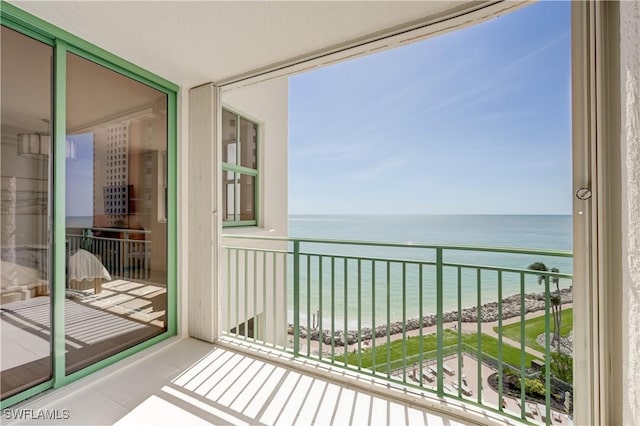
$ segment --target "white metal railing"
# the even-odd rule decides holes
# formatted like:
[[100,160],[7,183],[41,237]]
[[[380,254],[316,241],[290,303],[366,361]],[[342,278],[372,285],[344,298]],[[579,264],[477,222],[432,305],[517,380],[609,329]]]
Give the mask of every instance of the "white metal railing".
[[151,240],[146,239],[152,231],[111,228],[83,228],[82,235],[76,234],[66,234],[68,256],[74,253],[79,249],[84,249],[95,255],[102,263],[114,278],[120,278],[146,280],[150,279]]

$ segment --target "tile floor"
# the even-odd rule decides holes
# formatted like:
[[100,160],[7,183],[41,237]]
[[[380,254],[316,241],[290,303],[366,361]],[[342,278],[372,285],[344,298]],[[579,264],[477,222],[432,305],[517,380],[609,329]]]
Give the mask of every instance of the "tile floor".
[[465,425],[471,423],[435,412],[426,411],[413,405],[384,397],[384,392],[356,390],[350,386],[329,380],[325,376],[309,374],[302,369],[260,356],[256,356],[189,338],[169,344],[147,356],[138,356],[109,367],[109,371],[96,379],[90,377],[65,389],[11,408],[11,410],[32,409],[34,416],[40,410],[68,410],[69,418],[59,420],[3,419],[1,424],[22,425],[152,425],[329,425]]

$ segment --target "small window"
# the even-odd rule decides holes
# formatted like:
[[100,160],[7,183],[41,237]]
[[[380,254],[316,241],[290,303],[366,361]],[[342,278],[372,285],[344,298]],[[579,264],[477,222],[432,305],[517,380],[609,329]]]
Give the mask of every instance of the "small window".
[[239,114],[223,108],[222,113],[222,204],[223,226],[255,226],[257,222],[257,211],[258,149],[258,141],[259,125]]

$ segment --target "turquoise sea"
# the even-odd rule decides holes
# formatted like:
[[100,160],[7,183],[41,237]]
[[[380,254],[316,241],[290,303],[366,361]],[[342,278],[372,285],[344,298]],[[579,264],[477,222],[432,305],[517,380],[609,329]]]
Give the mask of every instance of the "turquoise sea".
[[[572,251],[572,217],[567,215],[289,215],[289,236],[328,239],[477,246]],[[334,258],[311,256],[309,262],[303,256],[301,262],[301,322],[305,325],[322,317],[322,328],[329,328],[333,313],[337,329],[343,329],[345,324],[344,314],[346,298],[347,326],[353,328],[386,322],[388,310],[390,322],[419,316],[421,286],[423,315],[435,313],[436,305],[435,267],[427,265],[421,268],[415,264],[390,263],[365,260],[344,260],[343,256]],[[463,308],[498,300],[498,272],[482,269],[478,286],[478,269],[444,267],[444,312],[457,310],[459,296]],[[481,265],[525,269],[532,263],[540,261],[565,273],[572,273],[572,258],[467,251],[445,251],[444,263]],[[303,243],[300,251],[304,253],[372,258],[413,260],[431,262],[435,260],[434,250],[425,249],[352,246]],[[502,298],[520,293],[521,274],[516,273],[502,273]],[[538,284],[536,275],[527,275],[525,281],[525,293],[542,292],[545,288]],[[289,266],[289,319],[292,320],[292,270]],[[572,286],[571,279],[560,279],[561,288]]]

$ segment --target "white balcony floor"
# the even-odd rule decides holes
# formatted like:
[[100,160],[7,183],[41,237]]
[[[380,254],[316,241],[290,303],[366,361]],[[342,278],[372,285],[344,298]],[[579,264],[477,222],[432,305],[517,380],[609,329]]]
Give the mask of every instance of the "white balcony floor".
[[[65,420],[3,420],[2,424],[117,425],[202,425],[208,424],[229,425],[348,425],[465,425],[474,423],[426,410],[408,402],[404,403],[384,395],[403,395],[400,391],[386,389],[369,381],[372,392],[359,390],[321,375],[308,374],[309,365],[287,367],[278,356],[256,356],[188,338],[169,345],[147,356],[138,356],[107,368],[105,373],[99,373],[69,387],[12,408],[39,410],[69,410],[69,418]],[[487,418],[477,424],[501,423]],[[503,424],[515,424],[511,420]]]

